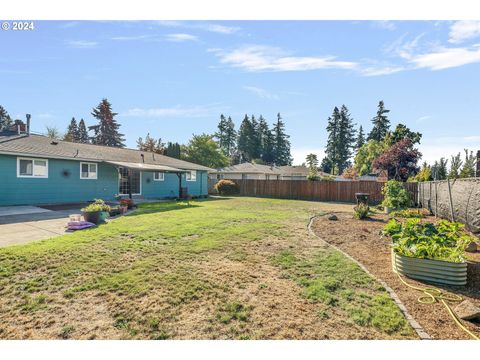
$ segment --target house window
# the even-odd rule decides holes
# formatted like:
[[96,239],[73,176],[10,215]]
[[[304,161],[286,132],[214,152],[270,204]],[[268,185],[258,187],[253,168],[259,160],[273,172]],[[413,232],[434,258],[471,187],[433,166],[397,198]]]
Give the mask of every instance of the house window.
[[17,158],[17,177],[27,177],[44,178],[48,178],[48,160],[44,159],[21,158]]
[[164,181],[164,172],[154,172],[154,181]]
[[196,171],[191,171],[186,173],[186,181],[196,181]]
[[87,163],[81,162],[80,165],[80,179],[97,179],[97,164],[95,163]]

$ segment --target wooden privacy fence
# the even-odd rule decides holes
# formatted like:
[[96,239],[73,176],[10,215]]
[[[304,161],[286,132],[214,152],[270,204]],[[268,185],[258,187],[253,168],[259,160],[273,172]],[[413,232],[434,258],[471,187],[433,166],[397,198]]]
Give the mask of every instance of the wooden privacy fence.
[[[233,180],[240,186],[240,195],[246,196],[279,198],[304,200],[346,202],[354,203],[356,200],[355,193],[370,193],[369,202],[373,204],[381,202],[383,198],[381,191],[384,183],[373,181],[318,181],[296,180]],[[417,183],[405,183],[406,188],[411,193],[412,199],[417,200]]]

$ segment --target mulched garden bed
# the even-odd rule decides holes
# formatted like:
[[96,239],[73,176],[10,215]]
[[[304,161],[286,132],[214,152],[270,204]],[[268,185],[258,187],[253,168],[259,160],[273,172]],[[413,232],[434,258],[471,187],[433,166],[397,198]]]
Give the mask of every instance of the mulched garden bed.
[[[382,237],[380,232],[389,219],[387,215],[378,213],[374,214],[367,220],[361,220],[353,219],[353,211],[348,213],[344,212],[336,212],[337,221],[328,220],[328,216],[321,216],[315,219],[313,226],[314,233],[328,243],[334,245],[360,262],[373,274],[384,281],[395,291],[410,313],[433,339],[472,339],[456,325],[442,303],[428,304],[421,304],[417,300],[423,293],[409,288],[403,284],[392,270],[390,248],[390,238]],[[466,254],[469,260],[468,267],[468,285],[462,288],[446,287],[441,287],[443,291],[457,294],[479,306],[480,306],[480,252]],[[480,334],[480,323],[475,323],[463,321],[464,325],[475,334]],[[431,285],[407,278],[403,278],[410,284],[422,287],[433,287]],[[427,221],[436,222],[436,218],[428,216]],[[449,304],[453,309],[458,303]]]

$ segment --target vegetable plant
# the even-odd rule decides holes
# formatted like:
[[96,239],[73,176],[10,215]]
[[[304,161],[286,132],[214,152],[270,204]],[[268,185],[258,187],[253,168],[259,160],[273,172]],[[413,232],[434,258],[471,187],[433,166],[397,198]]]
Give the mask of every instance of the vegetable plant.
[[392,218],[385,226],[383,230],[383,234],[391,236],[393,244],[393,251],[399,255],[411,257],[446,261],[458,263],[465,261],[464,252],[467,246],[473,241],[473,237],[466,235],[463,231],[464,225],[457,222],[450,222],[446,220],[442,220],[438,224],[428,223],[421,223],[419,219],[409,219],[402,223]]
[[410,197],[408,192],[400,181],[390,180],[385,183],[382,189],[382,193],[384,197],[382,204],[385,207],[396,209],[400,209],[407,208],[411,203]]
[[363,203],[360,203],[354,207],[354,217],[357,219],[361,220],[367,218],[369,214],[370,210],[368,205]]

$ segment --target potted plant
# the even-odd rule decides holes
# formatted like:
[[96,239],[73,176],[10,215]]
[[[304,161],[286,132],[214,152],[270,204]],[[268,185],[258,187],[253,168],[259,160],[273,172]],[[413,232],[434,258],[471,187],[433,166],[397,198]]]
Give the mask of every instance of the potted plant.
[[109,216],[110,210],[111,212],[111,207],[105,203],[105,201],[101,199],[95,199],[94,204],[100,205],[102,209],[101,212],[100,217],[100,221],[104,222]]
[[102,205],[101,205],[93,203],[81,209],[82,213],[83,216],[85,221],[97,224],[101,222],[101,215],[100,215],[103,210],[103,209]]
[[391,237],[392,241],[392,263],[393,271],[412,278],[441,284],[463,286],[467,281],[467,265],[464,255],[465,249],[474,239],[463,232],[463,224],[442,220],[438,224],[428,223],[423,223],[418,219],[412,218],[402,223],[394,219],[390,220],[384,227],[383,233]]
[[130,209],[132,209],[136,206],[135,205],[132,199],[121,199],[120,202],[120,206],[127,206],[129,210]]
[[391,180],[386,182],[382,189],[382,193],[384,197],[381,205],[384,207],[385,213],[389,213],[393,210],[401,209],[406,208],[411,204],[409,193],[401,182],[395,180]]

